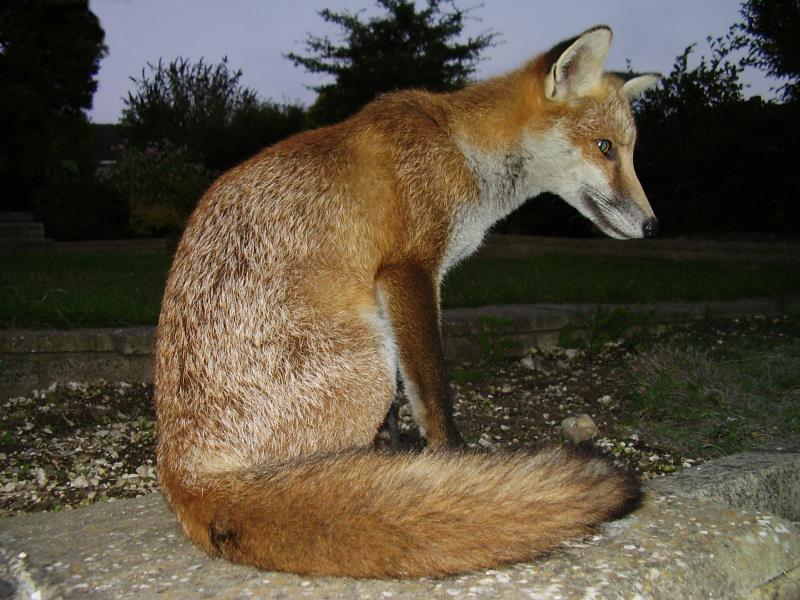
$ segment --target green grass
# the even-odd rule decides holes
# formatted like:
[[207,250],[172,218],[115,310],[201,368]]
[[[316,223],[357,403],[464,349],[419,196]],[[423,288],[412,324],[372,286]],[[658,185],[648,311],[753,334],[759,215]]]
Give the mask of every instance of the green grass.
[[68,328],[95,326],[122,326],[156,324],[165,282],[171,259],[168,254],[86,254],[14,253],[0,255],[0,327],[45,327]]
[[666,344],[659,343],[647,348],[641,348],[626,367],[626,384],[629,390],[626,400],[630,422],[667,446],[698,455],[719,455],[741,451],[757,443],[759,439],[773,435],[795,434],[800,431],[800,321],[794,319],[775,326],[784,329],[777,335],[764,335],[751,325],[749,329],[711,328],[703,334],[686,337],[671,336]]
[[[498,259],[474,259],[458,266],[446,279],[443,297],[445,307],[542,302],[648,302],[670,300],[730,299],[757,296],[780,296],[800,289],[800,269],[795,265],[753,265],[604,257],[543,256],[524,260]],[[164,283],[171,259],[168,254],[94,254],[15,253],[0,255],[0,327],[55,327],[116,326],[154,324],[157,319]]]
[[478,259],[465,262],[454,269],[446,278],[443,298],[446,307],[549,302],[641,303],[663,301],[725,300],[761,296],[782,296],[800,289],[800,268],[795,264],[740,265],[733,263],[721,263],[608,257],[543,256],[524,260],[500,259]]

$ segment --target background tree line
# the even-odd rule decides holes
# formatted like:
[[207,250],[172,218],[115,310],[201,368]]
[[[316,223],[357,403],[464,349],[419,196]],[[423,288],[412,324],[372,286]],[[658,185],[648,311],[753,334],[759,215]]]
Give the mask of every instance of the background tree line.
[[[146,65],[132,81],[118,130],[122,139],[113,165],[99,167],[86,112],[90,107],[100,61],[106,52],[103,29],[85,0],[7,0],[0,9],[0,148],[0,178],[3,182],[3,209],[34,209],[45,222],[50,237],[67,238],[178,234],[202,192],[218,174],[262,148],[296,132],[346,118],[379,94],[415,86],[435,91],[452,91],[469,83],[482,53],[498,40],[494,31],[464,39],[462,33],[468,12],[447,1],[376,0],[382,14],[368,19],[359,13],[320,11],[321,18],[341,29],[341,42],[309,35],[304,54],[288,53],[285,58],[310,72],[327,75],[327,82],[316,87],[317,99],[309,108],[264,100],[240,83],[242,74],[224,60],[217,65],[181,58]],[[637,171],[667,234],[797,234],[800,217],[796,143],[800,112],[800,4],[795,0],[744,0],[740,21],[721,37],[709,38],[702,57],[696,45],[683,50],[661,87],[647,94],[635,107],[639,128]],[[532,200],[498,226],[500,231],[546,235],[594,235],[591,225],[560,200],[546,195]],[[783,81],[777,102],[744,97],[740,74],[749,65]]]

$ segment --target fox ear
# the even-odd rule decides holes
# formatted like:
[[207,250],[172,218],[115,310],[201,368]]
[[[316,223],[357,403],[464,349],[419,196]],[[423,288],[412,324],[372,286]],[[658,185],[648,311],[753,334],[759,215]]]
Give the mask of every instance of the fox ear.
[[588,30],[575,39],[564,42],[551,49],[547,56],[553,61],[544,83],[545,94],[548,99],[559,100],[581,97],[599,82],[603,75],[603,67],[612,37],[612,32],[609,27],[602,25]]
[[658,73],[645,73],[643,74],[638,74],[628,79],[622,86],[620,90],[623,95],[629,102],[637,98],[648,89],[654,86],[661,81],[662,75]]

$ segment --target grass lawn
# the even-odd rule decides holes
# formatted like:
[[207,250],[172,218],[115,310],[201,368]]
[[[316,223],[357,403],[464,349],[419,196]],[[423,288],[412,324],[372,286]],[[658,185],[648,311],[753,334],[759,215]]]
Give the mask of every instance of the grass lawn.
[[524,260],[504,259],[483,259],[464,262],[447,275],[443,302],[449,307],[545,302],[645,303],[667,301],[729,300],[751,297],[780,297],[800,290],[800,268],[795,264],[778,264],[740,265],[728,262],[682,261],[642,258],[571,256],[543,256]]
[[783,436],[800,432],[800,322],[796,318],[771,321],[754,319],[733,323],[699,326],[665,336],[663,341],[655,343],[646,342],[636,349],[618,377],[623,384],[622,396],[627,414],[627,422],[641,431],[653,442],[691,455],[723,455],[745,450],[772,436]]
[[20,253],[0,254],[0,327],[40,327],[73,328],[77,327],[145,325],[156,323],[171,256],[166,253],[156,254],[94,254],[72,253],[58,254],[41,252],[26,254]]
[[[542,256],[524,260],[500,259],[474,259],[461,264],[447,276],[443,295],[445,307],[542,302],[652,302],[656,301],[730,299],[761,296],[779,297],[800,290],[800,269],[791,264],[741,265],[737,264],[606,257]],[[74,327],[143,325],[156,323],[170,258],[168,254],[11,253],[0,255],[0,327]]]

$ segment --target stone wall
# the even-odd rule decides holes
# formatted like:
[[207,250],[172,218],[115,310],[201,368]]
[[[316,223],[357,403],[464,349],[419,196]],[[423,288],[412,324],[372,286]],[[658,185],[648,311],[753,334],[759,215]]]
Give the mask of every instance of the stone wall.
[[[580,339],[598,316],[616,311],[627,331],[645,329],[656,331],[706,319],[732,319],[757,315],[778,316],[786,310],[800,310],[800,302],[785,305],[773,300],[764,299],[727,302],[669,303],[646,305],[588,305],[542,304],[453,309],[444,312],[442,327],[445,354],[450,362],[486,358],[492,355],[522,356],[528,348],[554,346],[565,334]],[[106,380],[153,382],[154,326],[118,329],[38,330],[0,330],[0,399],[26,393],[54,382]]]

